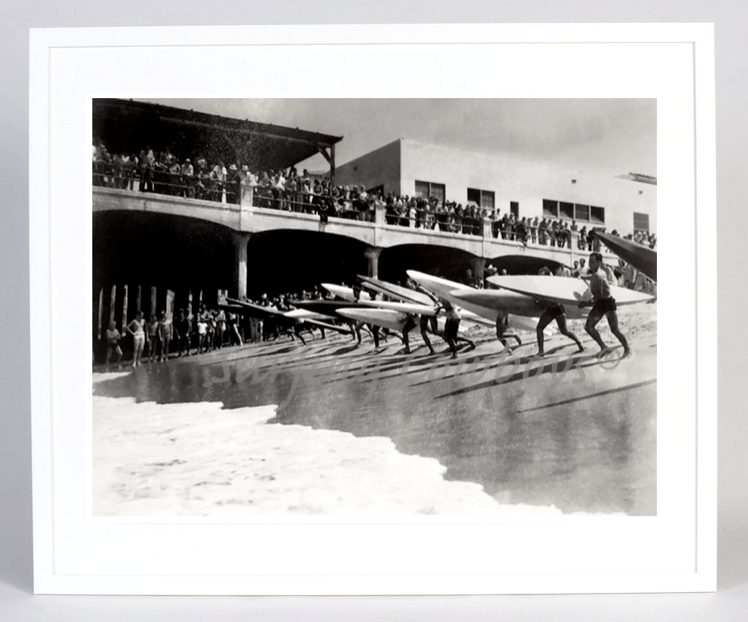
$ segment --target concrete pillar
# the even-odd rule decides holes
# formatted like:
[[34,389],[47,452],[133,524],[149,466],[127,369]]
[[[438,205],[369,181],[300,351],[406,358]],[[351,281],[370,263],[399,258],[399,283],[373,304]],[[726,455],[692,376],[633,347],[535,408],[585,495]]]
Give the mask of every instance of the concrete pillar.
[[476,287],[479,283],[483,283],[484,275],[484,270],[486,262],[485,258],[478,257],[474,257],[470,259],[470,265],[475,281]]
[[382,249],[374,247],[370,247],[365,250],[365,256],[367,260],[368,265],[367,276],[374,278],[378,278],[378,260]]
[[136,306],[135,308],[136,312],[140,310],[142,310],[142,286],[138,284],[136,294]]
[[150,313],[149,317],[157,313],[158,291],[156,286],[151,286],[150,309]]
[[104,295],[104,291],[101,287],[98,294],[97,329],[97,339],[101,340],[103,332],[103,317]]
[[110,300],[109,313],[109,322],[114,322],[116,315],[116,285],[112,285],[111,288]]
[[123,328],[127,324],[128,320],[128,298],[129,288],[127,284],[123,286],[122,316]]
[[233,236],[233,240],[235,251],[235,295],[239,300],[247,296],[247,288],[248,268],[247,264],[248,250],[248,244],[251,234],[244,232],[234,232]]

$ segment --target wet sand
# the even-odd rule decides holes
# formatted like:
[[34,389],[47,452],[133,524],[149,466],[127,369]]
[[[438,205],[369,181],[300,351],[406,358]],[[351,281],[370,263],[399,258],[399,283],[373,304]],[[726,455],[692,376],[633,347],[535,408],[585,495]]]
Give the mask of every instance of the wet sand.
[[[588,348],[579,355],[573,343],[558,334],[546,342],[546,359],[531,359],[536,347],[534,334],[521,333],[524,343],[509,356],[485,327],[469,330],[478,347],[451,361],[442,342],[435,338],[436,356],[420,346],[408,357],[394,336],[375,354],[371,340],[357,347],[343,334],[314,339],[305,347],[286,338],[143,367],[125,374],[95,375],[93,426],[94,513],[107,516],[261,514],[479,514],[616,513],[653,516],[656,511],[656,304],[621,308],[621,324],[636,354],[620,362],[620,352],[601,363],[594,357],[597,347],[583,332],[581,320],[568,323]],[[600,332],[608,343],[613,340],[606,328]],[[414,330],[412,346],[422,345]]]

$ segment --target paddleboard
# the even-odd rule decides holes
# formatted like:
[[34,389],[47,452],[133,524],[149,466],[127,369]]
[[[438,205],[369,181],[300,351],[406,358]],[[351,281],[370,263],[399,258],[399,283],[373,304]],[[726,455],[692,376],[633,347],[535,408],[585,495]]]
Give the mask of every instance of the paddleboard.
[[[591,300],[592,295],[587,281],[578,278],[538,275],[513,275],[509,276],[493,276],[486,279],[492,284],[504,289],[528,296],[545,303],[567,305],[566,310],[570,313],[570,307],[576,305],[580,302]],[[617,286],[610,285],[611,294],[618,305],[625,305],[646,302],[652,299],[650,295]]]
[[629,263],[646,276],[656,282],[657,280],[657,251],[636,243],[632,241],[608,234],[596,232],[596,236],[600,238],[614,253]]
[[294,309],[285,313],[285,317],[301,320],[307,321],[308,320],[325,320],[329,318],[329,316],[324,314],[318,313],[310,310],[304,309]]
[[[461,305],[476,305],[486,308],[493,308],[505,315],[510,314],[510,324],[514,323],[517,328],[529,329],[524,327],[531,325],[527,320],[531,318],[539,318],[547,306],[537,303],[536,298],[504,289],[491,289],[487,290],[455,290],[453,293]],[[579,319],[588,312],[589,308],[583,310],[578,308],[577,303],[565,307],[567,319]],[[508,311],[509,305],[515,311]],[[507,298],[508,293],[513,298]],[[523,320],[518,318],[524,316]]]
[[[267,307],[244,301],[235,300],[227,297],[227,301],[233,305],[238,305],[243,311],[243,312],[251,315],[256,314],[255,317],[280,316],[284,316],[285,312],[279,310],[274,307]],[[242,311],[238,309],[235,309],[241,313]]]
[[418,315],[424,315],[432,317],[437,315],[438,308],[434,305],[424,305],[412,303],[375,300],[361,303],[372,308],[377,308],[388,309]]
[[478,290],[462,284],[416,271],[408,270],[408,275],[424,287],[432,291],[457,306],[489,320],[494,323],[499,315],[504,317],[510,314],[523,315],[531,317],[538,317],[544,308],[528,297],[512,292],[505,292],[493,297],[489,301],[481,299],[474,302],[463,298],[463,295],[471,294],[480,294],[491,290]]
[[306,310],[323,315],[326,317],[335,319],[339,317],[337,311],[338,309],[356,307],[357,303],[343,300],[301,300],[299,301],[293,301],[294,306]]
[[[356,301],[353,290],[353,288],[345,286],[331,284],[325,283],[321,283],[322,287],[334,295],[344,300],[351,302]],[[359,298],[359,301],[367,301],[371,299],[371,296],[366,291],[361,291]]]
[[434,301],[426,294],[412,289],[376,279],[372,277],[367,277],[359,275],[357,278],[363,282],[367,288],[387,296],[399,299],[403,301],[426,305],[433,305]]
[[355,307],[353,308],[342,308],[337,311],[341,316],[348,319],[378,326],[396,331],[401,332],[410,317],[410,314],[388,309],[362,308]]

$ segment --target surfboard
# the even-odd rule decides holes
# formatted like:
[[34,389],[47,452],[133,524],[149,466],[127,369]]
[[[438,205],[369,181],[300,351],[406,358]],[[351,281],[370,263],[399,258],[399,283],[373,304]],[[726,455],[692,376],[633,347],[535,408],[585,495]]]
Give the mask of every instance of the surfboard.
[[[591,301],[592,295],[587,281],[578,278],[536,275],[513,275],[509,276],[493,276],[486,279],[492,284],[504,289],[527,296],[545,303],[568,305],[567,313],[571,311],[569,307],[577,305],[580,301]],[[610,285],[611,294],[618,305],[635,304],[652,300],[652,296],[617,286]]]
[[370,324],[396,331],[401,332],[411,316],[407,313],[402,312],[389,309],[361,308],[356,307],[354,308],[339,308],[338,313],[345,318]]
[[337,311],[341,308],[349,308],[358,307],[357,303],[343,300],[302,300],[298,301],[293,301],[294,306],[306,310],[321,314],[329,318],[339,318]]
[[596,236],[600,238],[614,253],[629,263],[646,276],[656,282],[657,280],[657,251],[628,240],[608,234],[596,232]]
[[417,315],[436,316],[439,309],[433,304],[429,305],[424,305],[412,303],[390,301],[374,300],[361,303],[372,308],[378,308],[394,310]]
[[285,313],[285,317],[301,320],[325,320],[329,318],[329,316],[324,314],[318,313],[310,310],[304,309],[294,309]]
[[527,296],[508,291],[499,292],[497,296],[491,297],[490,302],[481,298],[474,301],[463,299],[463,294],[480,294],[491,290],[478,290],[462,284],[416,271],[408,270],[408,275],[424,287],[460,307],[495,322],[500,312],[503,317],[509,314],[523,315],[531,317],[537,317],[543,312],[543,307]]
[[259,317],[278,316],[283,317],[286,313],[273,307],[267,307],[244,301],[240,301],[232,298],[225,299],[233,306],[238,306],[240,309],[233,309],[241,313],[242,312],[252,315],[255,314],[255,317]]
[[[322,287],[334,295],[344,300],[352,302],[356,301],[355,294],[354,296],[353,288],[344,286],[326,283],[321,283]],[[368,292],[362,291],[359,297],[359,301],[366,301],[372,299]]]
[[[528,328],[532,323],[527,321],[531,318],[539,318],[545,309],[545,305],[538,304],[534,298],[508,290],[496,289],[488,290],[455,290],[453,294],[462,305],[476,305],[486,308],[494,308],[503,313],[512,313],[507,310],[507,293],[525,298],[522,309],[522,313],[516,311],[510,315],[510,324],[525,330],[535,330]],[[583,310],[578,308],[577,303],[565,307],[567,319],[579,319],[588,313],[589,307]],[[537,320],[533,323],[537,325]]]
[[399,299],[403,301],[426,305],[433,305],[434,301],[425,293],[414,290],[371,277],[367,277],[359,275],[357,278],[364,283],[367,288],[387,296]]

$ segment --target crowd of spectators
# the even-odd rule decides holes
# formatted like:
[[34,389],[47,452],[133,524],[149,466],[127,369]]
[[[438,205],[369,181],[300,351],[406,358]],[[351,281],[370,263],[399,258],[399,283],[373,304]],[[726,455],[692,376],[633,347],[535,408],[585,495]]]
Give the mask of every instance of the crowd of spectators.
[[[110,154],[101,142],[93,145],[93,185],[236,204],[241,203],[243,193],[250,191],[254,207],[301,213],[317,214],[324,224],[332,217],[373,222],[378,208],[384,210],[386,224],[482,237],[485,223],[489,223],[492,237],[519,243],[594,251],[605,250],[595,236],[595,231],[605,231],[604,227],[578,227],[575,220],[518,217],[513,213],[500,214],[500,209],[489,209],[468,201],[465,205],[432,196],[428,198],[390,193],[384,195],[381,189],[369,192],[362,184],[336,185],[329,178],[312,175],[305,169],[300,175],[293,166],[288,170],[250,171],[248,165],[230,164],[227,169],[223,162],[210,165],[205,157],[179,159],[168,149],[159,153],[147,146],[137,154]],[[638,232],[624,237],[651,248],[656,246],[656,235],[646,232]]]

